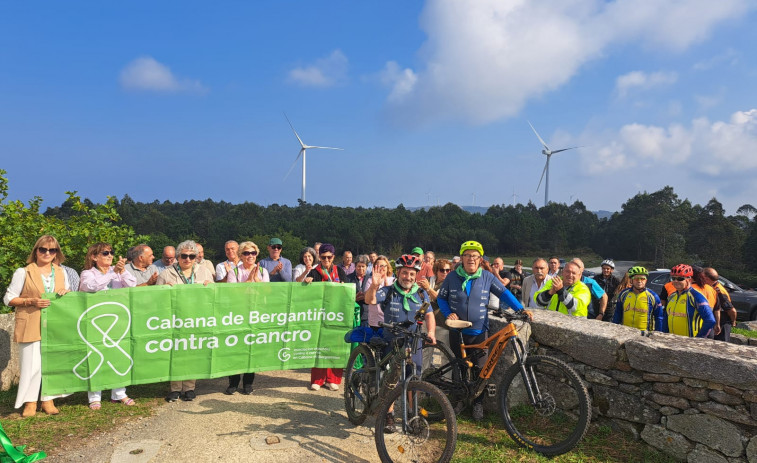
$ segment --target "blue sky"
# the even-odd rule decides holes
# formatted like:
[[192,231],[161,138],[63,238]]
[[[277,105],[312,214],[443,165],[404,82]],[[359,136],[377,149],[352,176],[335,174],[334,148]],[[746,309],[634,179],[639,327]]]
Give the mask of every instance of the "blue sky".
[[294,205],[300,196],[301,164],[284,179],[300,148],[283,115],[285,111],[306,144],[339,147],[345,151],[309,150],[307,154],[307,201],[315,203],[363,207],[452,203],[486,205],[530,201],[542,206],[544,185],[536,192],[545,159],[529,120],[552,148],[583,146],[551,157],[550,201],[583,201],[591,210],[619,210],[624,201],[640,191],[654,191],[671,184],[679,195],[702,205],[715,195],[731,214],[744,203],[757,203],[757,40],[757,4],[744,0],[609,1],[581,0],[507,1],[503,0],[275,2],[0,2],[0,167],[8,171],[11,198],[26,200],[39,194],[48,206],[60,204],[69,189],[98,202],[128,194],[137,201],[202,199]]

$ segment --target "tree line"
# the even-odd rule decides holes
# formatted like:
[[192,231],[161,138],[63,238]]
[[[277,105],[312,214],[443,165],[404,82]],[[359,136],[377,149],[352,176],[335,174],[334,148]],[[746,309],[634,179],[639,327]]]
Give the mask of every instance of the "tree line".
[[569,256],[575,253],[593,252],[605,257],[643,262],[658,267],[669,267],[681,261],[713,266],[735,281],[757,286],[757,209],[748,204],[741,206],[735,215],[727,216],[721,203],[713,198],[704,207],[679,198],[670,186],[651,193],[639,193],[625,202],[620,211],[605,219],[600,219],[579,200],[571,204],[553,203],[539,209],[533,203],[491,206],[484,214],[470,213],[453,204],[410,211],[401,204],[394,208],[339,207],[301,202],[295,207],[275,204],[266,207],[250,202],[238,204],[209,200],[136,202],[127,195],[120,199],[109,197],[105,203],[99,204],[70,192],[62,204],[40,213],[42,198],[35,198],[26,204],[8,200],[5,172],[0,169],[0,290],[4,293],[14,269],[23,266],[35,239],[46,232],[57,236],[67,257],[67,265],[80,271],[88,245],[98,241],[110,242],[117,253],[124,255],[128,248],[140,242],[148,243],[159,257],[164,245],[174,245],[188,238],[204,244],[206,257],[216,262],[224,260],[223,247],[227,240],[252,240],[263,248],[270,237],[277,236],[284,242],[284,256],[296,262],[301,248],[317,241],[334,243],[338,251],[348,249],[357,254],[373,251],[395,256],[417,246],[445,254],[455,254],[464,240],[482,241],[488,255],[550,255]]

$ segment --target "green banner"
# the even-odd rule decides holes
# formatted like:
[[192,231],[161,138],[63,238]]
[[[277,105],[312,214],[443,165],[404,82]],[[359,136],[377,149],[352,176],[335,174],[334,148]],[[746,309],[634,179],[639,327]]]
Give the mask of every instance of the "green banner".
[[156,286],[110,290],[93,293],[73,292],[60,297],[50,296],[52,304],[42,311],[42,390],[44,395],[108,389],[130,385],[175,380],[214,378],[238,373],[318,367],[344,368],[348,360],[349,346],[343,339],[345,333],[353,327],[355,287],[351,284],[323,283],[277,283]]

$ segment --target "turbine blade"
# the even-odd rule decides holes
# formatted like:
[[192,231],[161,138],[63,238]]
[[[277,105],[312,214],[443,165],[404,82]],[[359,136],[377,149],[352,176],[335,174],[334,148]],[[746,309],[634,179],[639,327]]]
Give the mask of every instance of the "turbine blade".
[[341,150],[345,150],[341,148],[328,147],[318,146],[306,146],[307,149],[313,148],[320,149],[324,149]]
[[283,180],[286,180],[288,176],[291,172],[297,163],[300,158],[302,154],[305,149],[301,149],[298,155],[295,159],[293,163],[285,176]]
[[569,150],[574,149],[581,148],[581,146],[576,146],[578,147],[572,147],[563,149],[555,150],[551,152],[553,154]]
[[531,121],[527,121],[530,126],[537,137],[547,151],[550,151],[549,147],[547,145],[530,122]]
[[539,184],[538,184],[536,192],[538,192],[543,179],[545,175],[546,171],[548,167],[549,157],[548,158],[548,159],[543,170],[540,180]]
[[303,149],[308,147],[303,143],[303,142],[297,133],[287,115],[284,112],[285,117],[291,128],[297,138]]

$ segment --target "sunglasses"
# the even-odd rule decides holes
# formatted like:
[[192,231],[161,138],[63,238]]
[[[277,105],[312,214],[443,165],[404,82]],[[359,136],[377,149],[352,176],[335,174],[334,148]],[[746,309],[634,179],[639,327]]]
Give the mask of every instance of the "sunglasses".
[[196,258],[196,254],[183,254],[183,253],[179,255],[181,259],[186,259],[193,260]]
[[318,257],[320,258],[318,259],[323,260],[333,260],[334,258],[334,256],[332,255],[322,255]]
[[445,268],[437,270],[442,273],[447,273],[451,272],[451,269],[449,268]]
[[277,250],[281,250],[282,249],[282,245],[270,245],[271,249]]
[[100,253],[101,255],[106,257],[111,255],[115,256],[115,255],[114,251],[110,250],[105,250]]
[[636,280],[647,280],[647,277],[643,276],[635,276],[631,279]]
[[57,253],[59,249],[57,248],[52,248],[40,247],[36,250],[41,254],[44,254],[49,253],[53,255],[57,254]]
[[255,256],[259,253],[256,251],[243,251],[241,254],[244,256]]
[[687,277],[670,277],[671,281],[678,281],[678,282],[687,280]]

